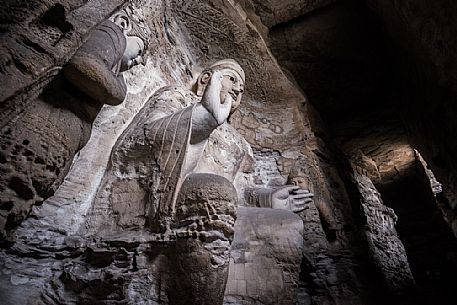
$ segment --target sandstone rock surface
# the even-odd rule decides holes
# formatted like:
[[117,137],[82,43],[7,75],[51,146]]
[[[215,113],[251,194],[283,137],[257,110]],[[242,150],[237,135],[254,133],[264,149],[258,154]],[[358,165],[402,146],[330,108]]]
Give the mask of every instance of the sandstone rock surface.
[[[3,140],[0,153],[1,216],[10,238],[0,246],[0,296],[4,304],[201,304],[225,289],[224,304],[327,304],[331,305],[364,304],[454,304],[453,280],[457,271],[456,219],[455,130],[452,101],[455,97],[455,4],[452,0],[416,1],[302,0],[298,1],[216,0],[132,0],[140,10],[149,29],[150,48],[142,64],[126,72],[127,98],[120,106],[93,107],[98,114],[92,124],[68,109],[75,103],[55,91],[61,67],[71,59],[96,26],[125,5],[126,1],[6,1],[0,11],[2,39],[0,62],[0,125]],[[242,104],[229,120],[214,132],[196,172],[207,173],[210,168],[221,177],[212,179],[219,185],[230,179],[240,198],[247,187],[275,188],[291,183],[304,185],[314,193],[314,200],[299,213],[247,207],[241,199],[233,232],[218,238],[198,233],[199,224],[188,223],[189,214],[199,210],[202,195],[189,187],[189,196],[181,199],[191,208],[180,210],[185,230],[172,237],[145,229],[148,194],[130,179],[142,171],[131,164],[150,157],[145,150],[128,158],[112,157],[113,148],[138,113],[149,117],[148,101],[159,88],[170,85],[191,90],[202,69],[217,59],[234,58],[246,71],[246,85]],[[191,300],[178,300],[184,283],[203,280]],[[228,267],[229,278],[205,276],[213,266]],[[235,201],[226,193],[214,191],[220,204]],[[123,177],[115,184],[105,183],[112,169]],[[10,128],[19,122],[26,127],[19,129]],[[232,220],[235,209],[227,203]],[[235,235],[230,252],[231,233]]]

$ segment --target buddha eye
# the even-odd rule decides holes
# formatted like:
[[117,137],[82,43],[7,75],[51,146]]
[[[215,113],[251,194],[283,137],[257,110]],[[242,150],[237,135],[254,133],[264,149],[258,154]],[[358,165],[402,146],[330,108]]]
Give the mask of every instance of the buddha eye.
[[235,82],[236,81],[235,77],[231,76],[229,77],[230,81]]

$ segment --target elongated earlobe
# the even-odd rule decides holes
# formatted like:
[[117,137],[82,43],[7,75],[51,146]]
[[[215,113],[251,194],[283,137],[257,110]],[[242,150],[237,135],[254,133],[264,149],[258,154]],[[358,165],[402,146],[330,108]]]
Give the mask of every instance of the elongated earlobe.
[[203,96],[205,89],[211,78],[212,74],[210,71],[205,71],[199,76],[197,84],[197,93],[196,93],[199,97]]

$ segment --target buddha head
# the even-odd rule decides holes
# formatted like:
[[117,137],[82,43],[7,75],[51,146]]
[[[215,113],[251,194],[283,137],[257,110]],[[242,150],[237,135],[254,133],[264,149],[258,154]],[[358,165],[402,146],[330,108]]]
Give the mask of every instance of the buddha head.
[[116,25],[120,27],[123,32],[126,39],[126,47],[121,60],[120,73],[127,70],[134,66],[144,62],[144,54],[148,47],[150,31],[144,21],[140,16],[140,12],[131,6],[127,6],[127,7],[113,15],[111,19]]
[[221,102],[225,102],[231,99],[231,114],[237,109],[241,102],[242,93],[244,92],[245,76],[244,70],[242,68],[234,59],[224,59],[224,60],[220,60],[214,63],[203,71],[200,75],[197,82],[197,96],[202,96],[205,89],[211,78],[213,73],[217,70],[221,72],[222,76],[220,98]]

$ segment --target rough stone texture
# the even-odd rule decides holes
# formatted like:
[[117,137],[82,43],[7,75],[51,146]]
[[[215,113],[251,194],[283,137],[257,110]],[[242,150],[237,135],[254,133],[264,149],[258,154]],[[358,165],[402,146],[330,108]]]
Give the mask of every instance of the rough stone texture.
[[[456,263],[454,240],[442,219],[457,228],[455,217],[455,173],[446,169],[454,167],[453,115],[455,34],[452,29],[455,4],[451,1],[367,1],[385,22],[380,22],[362,1],[183,1],[139,1],[151,29],[152,47],[144,66],[136,67],[126,75],[128,93],[126,102],[118,107],[104,106],[93,125],[91,139],[77,155],[65,180],[54,195],[34,209],[15,234],[15,240],[0,253],[0,295],[4,304],[170,304],[167,292],[176,278],[174,257],[161,253],[157,237],[137,229],[143,225],[141,205],[131,199],[138,189],[126,183],[124,197],[115,206],[117,216],[93,202],[105,174],[111,150],[118,137],[157,89],[166,85],[191,88],[194,76],[209,62],[222,58],[236,58],[246,70],[247,91],[241,107],[231,118],[231,123],[253,147],[253,153],[242,155],[249,145],[232,137],[225,148],[223,138],[234,133],[218,130],[211,146],[223,148],[206,151],[204,157],[223,176],[231,176],[234,160],[244,158],[242,174],[234,182],[237,190],[247,185],[268,186],[292,183],[296,168],[305,173],[301,178],[316,195],[315,201],[299,214],[303,221],[303,241],[294,230],[296,245],[303,244],[298,286],[273,297],[292,300],[297,293],[297,304],[403,304],[410,301],[404,289],[412,282],[405,260],[405,251],[414,279],[423,291],[416,304],[453,304],[455,297],[452,286]],[[9,67],[18,81],[1,92],[12,98],[1,105],[2,109],[19,104],[17,110],[26,109],[27,102],[35,99],[58,71],[46,68],[60,66],[70,58],[92,28],[119,5],[112,1],[104,7],[94,0],[62,5],[66,12],[72,12],[66,20],[75,27],[76,36],[55,36],[51,29],[44,35],[35,35],[36,21],[55,4],[20,3],[18,13],[2,16],[1,30],[6,29],[6,56],[1,56],[2,68]],[[418,156],[411,147],[412,137],[443,189],[443,194],[435,194],[444,215],[440,214],[424,170],[415,170]],[[251,304],[265,300],[241,283],[225,302]],[[205,255],[201,261],[193,254],[202,250],[198,239],[186,239],[181,248],[203,266],[208,266]],[[124,230],[99,232],[87,223],[89,215],[107,219],[110,228],[121,226]],[[293,263],[276,263],[271,266],[297,283],[296,273],[281,269],[285,266],[296,268],[300,257],[295,254]],[[401,84],[392,76],[397,62],[401,62],[399,78],[407,80],[404,91],[415,94],[398,95]],[[346,157],[360,175],[358,184],[348,178],[352,171],[346,163]],[[55,60],[39,50],[55,42]],[[424,179],[418,187],[405,182],[410,175]],[[284,240],[274,240],[267,245],[276,254]],[[429,193],[421,199],[407,194],[419,189]],[[234,159],[225,159],[224,149],[235,150]],[[11,52],[17,43],[31,52]],[[259,246],[254,244],[239,251],[245,254]],[[394,217],[391,208],[399,218],[395,228],[391,227]],[[27,88],[27,94],[13,95],[21,88]],[[22,134],[13,138],[23,147]],[[25,119],[21,114],[12,108],[14,117]],[[20,21],[18,26],[12,25],[10,16]],[[263,235],[260,243],[274,237]],[[4,7],[18,6],[9,0]],[[17,32],[19,43],[10,39]],[[242,267],[232,267],[231,276]],[[391,272],[396,265],[403,272]],[[405,109],[396,109],[400,100]],[[390,30],[383,33],[383,23]]]
[[2,197],[0,201],[2,206],[0,221],[1,233],[3,239],[7,232],[15,228],[29,213],[32,204],[41,203],[53,194],[69,169],[72,159],[76,152],[88,140],[90,133],[90,123],[83,121],[70,111],[52,106],[41,99],[37,99],[23,111],[21,116],[3,126],[3,136],[1,140],[2,148],[2,161],[0,166],[1,170]]
[[298,277],[303,248],[303,223],[299,217],[288,211],[258,208],[248,208],[242,207],[238,209],[235,227],[235,237],[231,249],[228,282],[226,287],[224,304],[296,304],[297,298]]
[[440,200],[442,209],[449,224],[457,237],[456,201],[456,171],[455,156],[457,149],[455,142],[448,140],[455,138],[455,109],[452,105],[456,95],[457,89],[455,80],[457,64],[454,54],[457,47],[457,41],[454,34],[455,24],[454,15],[457,11],[456,2],[447,0],[431,3],[424,1],[405,1],[401,3],[394,1],[381,1],[371,0],[367,1],[382,21],[390,37],[394,51],[397,55],[398,73],[401,77],[401,107],[411,141],[427,162],[439,181],[443,184],[443,195]]
[[336,125],[333,134],[335,141],[357,171],[369,177],[375,185],[380,186],[395,183],[408,175],[415,164],[418,157],[418,154],[408,142],[406,131],[397,115],[393,114],[389,111],[375,111],[353,119],[344,123],[342,122]]
[[78,50],[68,63],[63,69],[63,74],[68,81],[80,91],[101,104],[117,105],[123,102],[125,98],[127,89],[122,75],[117,74],[120,67],[127,44],[127,40],[121,28],[117,25],[109,20],[105,20],[95,29],[91,33],[89,38]]
[[405,249],[395,229],[395,225],[398,218],[395,214],[394,210],[384,205],[380,194],[368,177],[357,174],[355,174],[354,180],[358,186],[362,199],[361,203],[365,220],[365,233],[368,244],[370,254],[373,262],[381,275],[384,283],[392,294],[395,301],[406,303],[416,304],[415,295],[415,282],[410,269]]
[[[5,1],[2,6],[1,15],[2,39],[0,79],[3,87],[0,98],[1,102],[10,105],[13,100],[13,105],[21,101],[26,102],[21,96],[26,95],[28,100],[33,100],[39,92],[36,87],[41,88],[52,79],[88,37],[89,32],[98,24],[107,18],[127,1],[95,1],[79,0],[59,1],[54,0],[50,1]],[[2,115],[9,115],[3,111]],[[20,113],[16,107],[16,113]]]
[[[4,18],[2,41],[2,66],[0,77],[5,86],[1,98],[1,136],[0,140],[1,150],[1,190],[4,194],[0,200],[2,207],[0,218],[0,236],[2,240],[25,218],[33,204],[41,203],[53,194],[67,173],[74,155],[89,139],[91,124],[102,105],[77,90],[60,74],[55,77],[65,63],[88,38],[97,24],[103,22],[122,2],[114,2],[87,18],[83,25],[80,19],[99,6],[103,6],[103,2],[86,3],[77,1],[60,3],[54,2],[49,3],[37,1],[29,6],[19,3],[6,2],[2,9],[2,15],[9,14],[8,18]],[[122,40],[113,56],[118,56],[117,62],[125,49],[125,40],[120,30],[118,30]],[[98,36],[87,42],[91,45],[98,42],[106,45],[109,41],[98,41]],[[102,66],[103,72],[113,78],[111,67]],[[118,89],[121,83],[126,90],[123,81],[116,80],[113,89]],[[118,102],[125,96],[117,96]],[[94,75],[101,72],[97,67]],[[109,65],[116,64],[110,61]]]

